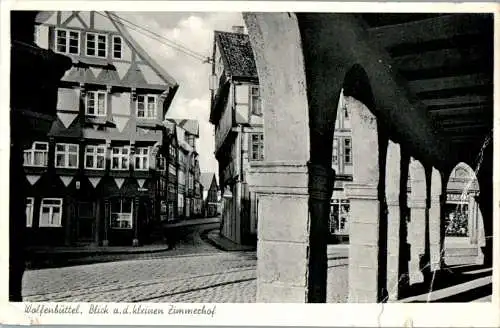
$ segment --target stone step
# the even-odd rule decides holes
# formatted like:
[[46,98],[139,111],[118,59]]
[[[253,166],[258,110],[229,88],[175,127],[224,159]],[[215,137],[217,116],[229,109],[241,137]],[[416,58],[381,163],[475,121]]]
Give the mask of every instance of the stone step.
[[450,247],[445,249],[445,257],[468,256],[476,256],[480,253],[477,246],[463,246],[461,247]]
[[446,257],[444,258],[445,264],[450,265],[456,265],[477,264],[482,264],[482,258],[477,255],[475,256],[456,256]]
[[482,264],[483,258],[477,246],[473,245],[459,245],[455,246],[449,246],[445,249],[445,253],[444,260],[447,265],[452,265],[475,264]]

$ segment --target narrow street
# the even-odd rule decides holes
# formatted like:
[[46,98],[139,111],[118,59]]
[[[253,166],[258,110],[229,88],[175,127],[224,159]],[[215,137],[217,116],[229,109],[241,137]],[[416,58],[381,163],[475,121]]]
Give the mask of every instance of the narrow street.
[[[150,254],[112,255],[104,259],[108,262],[79,265],[57,268],[30,270],[25,273],[23,281],[23,296],[25,301],[142,302],[255,302],[256,294],[256,252],[227,252],[220,250],[204,240],[203,235],[206,231],[216,229],[217,223],[183,228],[182,237],[174,250]],[[347,296],[347,248],[329,250],[329,302],[346,302]],[[90,259],[81,259],[82,263]]]

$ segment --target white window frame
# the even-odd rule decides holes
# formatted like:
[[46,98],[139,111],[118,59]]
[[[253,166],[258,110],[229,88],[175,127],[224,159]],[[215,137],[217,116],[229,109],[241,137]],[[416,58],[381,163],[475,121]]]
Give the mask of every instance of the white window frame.
[[[107,114],[108,101],[107,92],[103,91],[88,91],[86,92],[85,101],[85,111],[86,115],[98,117],[105,117]],[[99,113],[99,95],[103,95],[104,97],[104,113]],[[93,108],[93,113],[89,113],[89,105],[90,95],[94,95],[93,103],[94,101]]]
[[[251,133],[250,136],[250,161],[263,161],[264,159],[264,134],[262,133]],[[257,144],[258,148],[257,153],[257,159],[254,158],[254,151],[253,147],[255,143],[254,142],[254,136],[258,136]]]
[[[48,142],[34,141],[31,148],[29,149],[24,150],[24,155],[29,155],[30,157],[31,155],[31,162],[27,164],[25,160],[24,162],[24,156],[23,157],[23,164],[24,166],[35,167],[47,167],[48,163],[48,158],[49,146]],[[38,153],[40,153],[44,155],[43,163],[41,164],[36,164],[35,161],[36,156],[34,156]],[[36,149],[37,146],[45,146],[45,150],[41,149]]]
[[[157,103],[158,99],[157,95],[145,94],[141,94],[143,95],[137,95],[136,106],[136,114],[137,118],[142,119],[155,119],[157,118],[158,108]],[[148,107],[150,98],[151,99],[152,99],[154,104],[153,115],[151,116],[149,112],[149,107]],[[143,116],[139,116],[139,106],[142,102],[143,106]]]
[[[134,203],[133,199],[126,199],[120,198],[122,199],[115,199],[110,201],[113,202],[119,202],[120,204],[120,212],[113,212],[113,204],[110,204],[111,213],[110,220],[110,227],[111,229],[122,230],[128,230],[133,229],[134,223],[133,217],[134,209]],[[125,221],[130,222],[130,226],[128,227],[121,227],[113,226],[113,215],[114,215],[117,214],[119,218],[117,220],[121,222],[121,221]],[[130,201],[131,203],[131,209],[130,213],[126,212],[123,212],[123,202],[125,201]],[[129,216],[128,218],[124,218],[125,214]]]
[[[39,227],[62,227],[62,217],[63,203],[63,199],[61,198],[43,198],[41,201],[40,205],[39,222]],[[48,206],[49,210],[49,218],[53,217],[54,212],[54,208],[57,207],[59,208],[59,219],[57,223],[51,222],[44,222],[42,221],[43,213],[43,208]],[[59,204],[45,204],[43,203],[47,201],[52,202],[59,202]]]
[[[104,145],[86,145],[85,149],[84,160],[85,169],[100,170],[105,170],[106,166],[106,146]],[[87,158],[92,156],[93,160],[93,166],[88,166],[87,163]],[[103,161],[103,167],[97,167],[98,159],[100,157],[102,157]],[[102,153],[97,152],[100,148],[102,151]],[[92,148],[92,151],[89,150]]]
[[[129,146],[123,146],[121,147],[112,147],[111,150],[111,170],[116,171],[125,171],[129,170],[130,166],[130,161],[131,147]],[[114,158],[117,158],[119,162],[119,168],[113,168]],[[115,149],[119,149],[119,153],[115,154],[114,151]],[[126,167],[122,167],[124,162],[124,159],[126,163]],[[127,150],[127,154],[124,154],[124,150]]]
[[169,167],[168,169],[170,174],[175,175],[177,175],[177,170],[175,166],[173,164],[169,163]]
[[[112,58],[115,59],[123,59],[123,38],[120,36],[115,35],[113,36],[112,37],[112,50],[111,48],[112,54]],[[116,50],[114,46],[118,44],[115,40],[120,40],[119,44],[120,48],[119,50]],[[119,56],[115,56],[115,52],[116,52],[119,51]]]
[[[135,149],[134,160],[134,169],[137,171],[148,171],[150,166],[150,157],[149,159],[150,151],[150,147],[138,147]],[[137,161],[139,158],[139,165],[137,165],[138,161]],[[145,159],[145,165],[142,164],[144,164],[143,159]]]
[[[64,54],[76,55],[80,55],[81,47],[81,35],[80,31],[69,29],[60,28],[56,28],[54,32],[54,52]],[[78,48],[77,53],[73,53],[69,51],[70,47],[70,36],[69,38],[70,33],[77,33],[78,35]],[[66,34],[65,39],[65,51],[60,51],[58,48],[58,32],[63,30]]]
[[[34,204],[34,197],[28,197],[27,196],[25,205],[26,217],[26,227],[31,227],[33,226],[33,222]],[[30,206],[30,208],[27,207]]]
[[[262,115],[262,99],[260,94],[260,90],[259,86],[250,86],[250,101],[251,113],[254,115]],[[256,111],[254,105],[255,99],[257,98],[260,105],[259,111]],[[256,90],[256,93],[253,92]]]
[[[66,143],[56,143],[55,148],[54,165],[56,168],[60,168],[77,169],[79,166],[79,146],[78,144]],[[71,166],[69,165],[69,161],[70,155],[76,155],[76,164],[75,166]],[[58,155],[63,155],[64,157],[64,164],[62,165],[58,165],[58,163],[57,159]],[[76,151],[69,151],[70,146],[76,146]],[[58,150],[58,146],[64,146],[64,150],[60,151]]]
[[[106,34],[100,33],[91,32],[87,32],[86,34],[85,41],[85,55],[89,57],[101,58],[105,58],[104,59],[108,57],[108,37]],[[104,56],[99,56],[99,44],[98,39],[101,35],[105,38],[104,45],[105,43],[104,52],[105,52]],[[89,48],[88,45],[89,39],[89,35],[95,36],[94,37],[94,42],[93,40],[95,53],[96,54],[92,55],[88,53]]]

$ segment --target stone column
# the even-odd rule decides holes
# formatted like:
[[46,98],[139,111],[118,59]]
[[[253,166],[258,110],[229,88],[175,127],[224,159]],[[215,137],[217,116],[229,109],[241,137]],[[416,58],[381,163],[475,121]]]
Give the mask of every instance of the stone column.
[[247,180],[250,190],[255,193],[258,200],[257,285],[257,302],[279,302],[304,303],[309,301],[309,290],[316,288],[309,278],[311,274],[310,247],[310,219],[308,208],[308,169],[307,164],[310,148],[308,118],[308,104],[306,95],[304,66],[299,32],[296,17],[285,13],[245,13],[244,17],[256,61],[263,101],[265,162],[252,163],[247,175]]
[[385,194],[387,206],[387,220],[388,224],[387,235],[388,240],[387,247],[387,288],[389,301],[396,301],[399,296],[399,284],[401,272],[400,271],[400,256],[404,254],[404,250],[400,249],[401,243],[401,230],[402,218],[400,205],[401,175],[401,152],[399,144],[389,141],[387,152],[386,171],[386,181],[385,179],[386,190]]
[[345,97],[346,105],[350,108],[351,118],[353,153],[353,182],[344,184],[346,197],[350,200],[351,209],[350,218],[349,284],[349,303],[368,302],[378,302],[380,298],[380,293],[378,277],[380,268],[380,261],[386,261],[379,258],[380,212],[380,204],[378,195],[379,173],[379,144],[376,118],[365,105],[351,97]]
[[441,193],[442,189],[441,182],[441,174],[436,168],[432,168],[431,183],[431,194],[429,214],[429,230],[430,252],[430,267],[431,271],[435,271],[441,269],[441,257],[445,255],[441,251],[442,248],[440,234],[443,221],[441,215]]
[[424,281],[424,277],[421,269],[424,264],[422,261],[425,255],[425,233],[427,203],[426,200],[426,178],[424,168],[420,162],[414,159],[412,159],[410,163],[410,178],[411,192],[409,201],[410,213],[410,221],[408,225],[408,238],[410,246],[410,252],[409,275],[410,284],[420,283]]

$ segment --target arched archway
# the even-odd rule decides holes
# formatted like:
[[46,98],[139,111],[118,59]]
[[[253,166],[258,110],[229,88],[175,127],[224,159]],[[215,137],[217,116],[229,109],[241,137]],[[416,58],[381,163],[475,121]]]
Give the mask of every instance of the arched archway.
[[[446,187],[446,200],[444,204],[444,230],[445,264],[449,265],[462,264],[483,264],[483,255],[481,250],[486,244],[486,238],[482,212],[479,205],[480,187],[475,171],[466,163],[460,161],[453,169],[450,174]],[[463,253],[452,251],[454,249],[469,249],[469,252]]]

